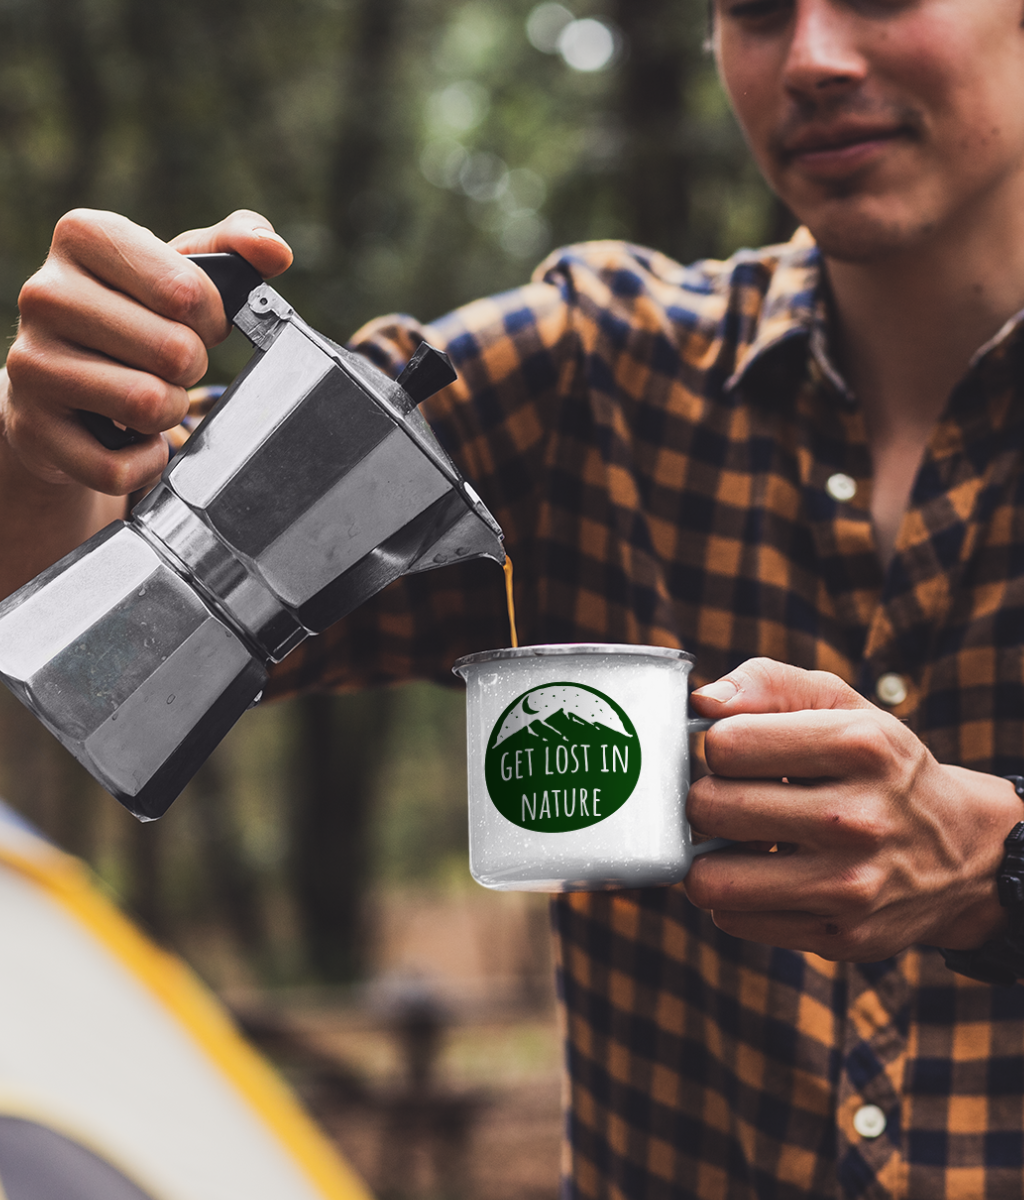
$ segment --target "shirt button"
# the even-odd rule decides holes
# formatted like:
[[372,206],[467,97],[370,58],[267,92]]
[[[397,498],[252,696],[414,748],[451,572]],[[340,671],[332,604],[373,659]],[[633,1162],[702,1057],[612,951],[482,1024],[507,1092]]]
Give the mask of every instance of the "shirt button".
[[868,1104],[858,1109],[853,1118],[854,1129],[860,1136],[866,1139],[874,1139],[878,1137],[885,1131],[887,1122],[884,1112],[876,1105]]
[[901,675],[894,673],[886,673],[879,678],[876,684],[876,695],[881,702],[890,707],[895,707],[901,704],[907,699],[908,691],[906,682]]
[[827,480],[826,489],[829,494],[834,500],[844,503],[853,499],[857,491],[857,485],[854,479],[845,473],[835,473]]

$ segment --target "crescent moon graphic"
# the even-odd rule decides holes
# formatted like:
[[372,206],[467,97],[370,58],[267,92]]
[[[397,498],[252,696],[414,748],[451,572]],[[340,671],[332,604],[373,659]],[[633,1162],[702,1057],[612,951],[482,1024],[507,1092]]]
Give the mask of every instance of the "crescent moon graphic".
[[523,701],[523,711],[528,715],[535,715],[540,711],[530,707],[528,695]]

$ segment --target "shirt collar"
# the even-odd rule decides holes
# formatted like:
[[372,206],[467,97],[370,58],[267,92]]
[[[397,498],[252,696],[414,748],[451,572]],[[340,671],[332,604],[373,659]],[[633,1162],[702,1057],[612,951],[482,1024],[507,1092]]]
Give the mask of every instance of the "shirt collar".
[[749,342],[738,347],[734,370],[724,387],[731,392],[754,373],[782,347],[792,348],[794,339],[804,340],[826,374],[845,394],[848,389],[830,359],[827,350],[828,311],[825,283],[820,252],[809,231],[801,226],[789,242],[759,254],[759,259],[772,273],[760,305],[756,327]]
[[[801,226],[788,243],[758,253],[759,260],[773,272],[762,301],[753,340],[737,348],[734,371],[724,386],[729,393],[765,368],[784,349],[794,350],[798,338],[804,340],[807,350],[821,372],[844,401],[853,402],[853,394],[832,357],[829,342],[828,290],[820,252],[810,231]],[[971,360],[969,370],[973,372],[982,365],[998,371],[1013,346],[1024,339],[1024,314],[1023,310],[1009,319],[993,337],[976,351]]]

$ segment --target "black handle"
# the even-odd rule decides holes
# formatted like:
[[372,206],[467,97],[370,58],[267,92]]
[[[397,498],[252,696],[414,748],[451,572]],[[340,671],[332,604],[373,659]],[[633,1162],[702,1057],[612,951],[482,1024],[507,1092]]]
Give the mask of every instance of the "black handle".
[[397,379],[417,406],[442,388],[456,381],[458,376],[447,353],[436,348],[423,340]]
[[187,255],[190,260],[202,268],[209,276],[219,292],[228,318],[232,320],[245,305],[252,290],[265,282],[258,271],[240,255],[234,252],[213,252]]
[[[233,252],[195,254],[186,256],[208,274],[220,294],[226,314],[231,320],[244,307],[252,290],[263,282],[263,278],[244,258]],[[129,428],[122,428],[109,418],[92,412],[80,411],[80,417],[84,426],[106,449],[118,450],[145,440],[147,436]]]

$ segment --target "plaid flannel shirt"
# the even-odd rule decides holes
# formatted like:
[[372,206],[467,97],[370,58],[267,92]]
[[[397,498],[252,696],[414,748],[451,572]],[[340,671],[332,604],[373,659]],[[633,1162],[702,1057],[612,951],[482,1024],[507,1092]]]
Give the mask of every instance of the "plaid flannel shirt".
[[[653,252],[610,242],[570,248],[550,257],[526,288],[472,304],[426,329],[403,317],[367,326],[355,343],[384,367],[397,372],[422,337],[448,348],[461,380],[424,406],[438,436],[502,524],[516,568],[521,634],[526,642],[600,640],[682,646],[696,654],[695,683],[710,681],[753,654],[835,672],[874,700],[881,677],[898,675],[894,711],[945,761],[997,774],[1024,773],[1024,520],[1022,336],[1015,321],[978,353],[931,438],[888,570],[879,565],[869,512],[871,463],[861,410],[828,357],[826,288],[818,252],[805,232],[788,244],[684,268]],[[848,965],[727,937],[676,888],[560,896],[553,903],[568,1079],[564,1196],[630,1200],[864,1197],[1024,1197],[1024,988],[996,988],[953,975],[932,948],[913,948],[883,963]],[[272,681],[275,692],[423,677],[443,679],[457,655],[508,643],[500,574],[494,563],[475,562],[405,579],[284,661]],[[863,1137],[853,1119],[868,1104],[885,1116]]]

